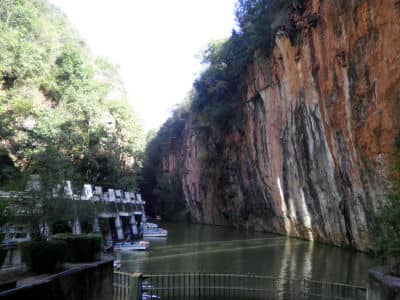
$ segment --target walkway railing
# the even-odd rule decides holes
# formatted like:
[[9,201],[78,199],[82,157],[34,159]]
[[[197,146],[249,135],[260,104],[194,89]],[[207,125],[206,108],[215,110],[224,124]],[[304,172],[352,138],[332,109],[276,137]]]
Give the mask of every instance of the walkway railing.
[[126,273],[114,271],[113,276],[113,300],[133,300],[142,299],[138,293],[140,292],[139,287],[140,286],[139,279],[142,274]]
[[[325,282],[305,279],[295,279],[256,275],[197,273],[161,274],[151,274],[138,276],[136,283],[136,296],[132,295],[133,288],[132,285],[134,275],[122,273],[116,273],[114,289],[122,289],[114,294],[117,296],[114,300],[141,299],[148,299],[152,295],[158,295],[162,300],[197,299],[227,299],[231,300],[238,299],[254,300],[277,299],[366,299],[366,288],[360,286],[338,283]],[[128,290],[123,288],[128,285]]]

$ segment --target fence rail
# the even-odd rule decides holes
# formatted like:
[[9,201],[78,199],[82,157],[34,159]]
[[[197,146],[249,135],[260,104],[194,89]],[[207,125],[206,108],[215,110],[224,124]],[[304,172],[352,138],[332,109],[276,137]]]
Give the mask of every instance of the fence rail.
[[113,278],[113,300],[134,300],[138,299],[138,293],[140,292],[139,287],[139,278],[136,274],[126,273],[114,271]]
[[304,279],[297,279],[258,275],[228,274],[198,273],[142,274],[133,286],[134,275],[119,272],[114,274],[114,290],[122,289],[114,293],[116,300],[140,299],[145,298],[149,295],[158,295],[162,300],[199,299],[228,299],[232,300],[239,299],[255,300],[274,299],[361,299],[366,300],[366,288],[348,284],[326,282]]

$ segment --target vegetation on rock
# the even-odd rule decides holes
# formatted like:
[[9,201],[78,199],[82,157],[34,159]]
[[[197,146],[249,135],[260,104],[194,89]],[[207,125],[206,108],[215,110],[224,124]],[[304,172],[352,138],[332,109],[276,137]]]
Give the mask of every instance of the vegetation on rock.
[[374,216],[375,228],[376,230],[375,235],[375,241],[373,250],[375,255],[379,257],[390,266],[390,271],[394,274],[400,276],[400,139],[397,140],[397,151],[394,158],[394,163],[392,167],[391,180],[391,187],[388,196],[388,201]]

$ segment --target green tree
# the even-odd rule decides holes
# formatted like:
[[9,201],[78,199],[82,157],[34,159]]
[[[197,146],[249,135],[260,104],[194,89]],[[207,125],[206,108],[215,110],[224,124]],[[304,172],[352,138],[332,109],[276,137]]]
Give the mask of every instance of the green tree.
[[397,150],[393,159],[394,163],[392,167],[391,180],[391,187],[388,196],[387,202],[374,216],[374,225],[375,231],[374,235],[375,239],[373,248],[374,254],[390,265],[391,270],[395,275],[400,275],[400,141],[397,144]]
[[0,2],[0,156],[0,176],[8,179],[0,182],[0,189],[16,175],[26,178],[47,168],[41,176],[51,175],[60,169],[72,180],[86,181],[90,183],[119,188],[133,188],[136,184],[136,172],[143,144],[143,134],[135,113],[128,102],[126,92],[118,75],[118,68],[104,59],[94,59],[77,33],[69,24],[65,17],[44,0],[5,0]]

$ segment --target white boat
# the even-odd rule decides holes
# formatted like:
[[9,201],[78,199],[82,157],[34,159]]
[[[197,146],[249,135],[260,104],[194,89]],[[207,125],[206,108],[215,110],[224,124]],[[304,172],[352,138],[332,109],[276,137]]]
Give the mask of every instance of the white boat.
[[168,235],[168,231],[164,229],[158,227],[158,225],[154,223],[145,223],[143,229],[143,236],[146,237],[165,237]]
[[158,228],[158,225],[154,223],[148,222],[146,222],[144,226],[146,228]]
[[114,250],[124,251],[124,250],[128,251],[132,250],[137,251],[143,251],[148,249],[150,245],[151,244],[147,241],[141,241],[137,242],[119,242],[114,244]]
[[113,266],[115,271],[119,271],[121,268],[121,261],[119,260],[114,260],[113,262]]
[[143,292],[142,295],[142,300],[153,300],[151,299],[159,300],[160,298],[159,296],[155,295],[151,295],[146,292]]

